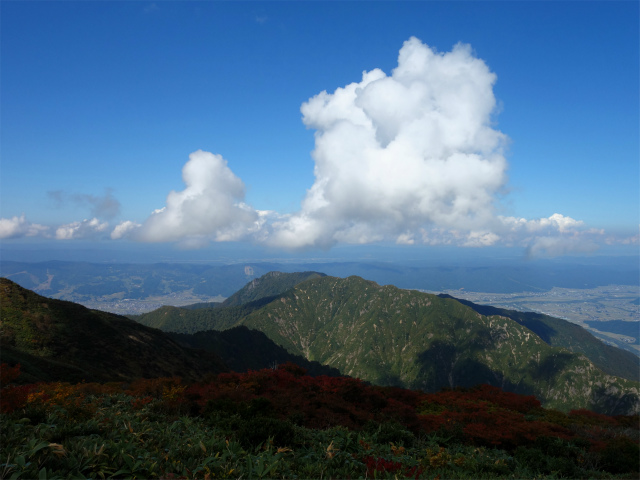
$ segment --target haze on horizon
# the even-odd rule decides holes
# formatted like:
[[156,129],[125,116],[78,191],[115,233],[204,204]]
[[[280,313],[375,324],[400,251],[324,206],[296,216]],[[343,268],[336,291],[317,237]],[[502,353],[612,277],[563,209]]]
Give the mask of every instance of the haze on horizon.
[[[638,254],[638,27],[637,3],[555,4],[370,4],[366,14],[354,4],[200,3],[185,2],[78,4],[52,3],[2,4],[3,138],[1,240],[11,246],[36,242],[167,243],[182,249],[215,248],[221,242],[245,244],[275,252],[320,252],[347,245],[397,245],[401,247],[472,247],[512,248],[531,257],[592,253],[607,246]],[[594,34],[614,20],[620,27],[602,36]],[[373,28],[386,20],[393,28]],[[353,19],[361,17],[361,26],[354,29]]]

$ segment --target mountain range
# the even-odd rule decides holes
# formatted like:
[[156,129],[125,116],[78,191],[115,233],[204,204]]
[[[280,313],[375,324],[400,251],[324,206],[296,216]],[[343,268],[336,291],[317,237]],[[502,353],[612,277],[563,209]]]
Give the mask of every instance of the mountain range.
[[[536,395],[546,406],[563,409],[580,407],[610,412],[637,411],[639,407],[638,358],[632,354],[606,345],[581,328],[563,320],[541,315],[490,308],[459,301],[453,298],[377,284],[358,277],[340,278],[321,276],[304,279],[294,287],[274,296],[273,277],[282,283],[286,273],[255,279],[234,296],[251,300],[243,304],[193,310],[166,307],[134,318],[139,322],[168,331],[192,333],[196,330],[223,330],[240,325],[260,331],[287,351],[338,369],[342,373],[382,385],[394,385],[428,391],[487,383],[518,393]],[[248,295],[269,288],[269,296]]]
[[564,409],[585,408],[609,414],[626,414],[640,411],[637,357],[612,350],[588,334],[584,336],[562,320],[529,316],[519,312],[484,310],[481,306],[465,304],[453,298],[381,285],[357,277],[337,278],[313,272],[291,274],[272,273],[256,278],[222,304],[192,308],[165,307],[132,319],[87,309],[76,304],[42,297],[4,278],[0,286],[2,310],[2,362],[19,363],[33,377],[85,378],[95,380],[119,380],[141,376],[179,375],[185,378],[199,378],[214,372],[265,367],[290,360],[321,373],[349,375],[377,384],[433,391],[485,383],[518,393],[536,395],[546,407]]

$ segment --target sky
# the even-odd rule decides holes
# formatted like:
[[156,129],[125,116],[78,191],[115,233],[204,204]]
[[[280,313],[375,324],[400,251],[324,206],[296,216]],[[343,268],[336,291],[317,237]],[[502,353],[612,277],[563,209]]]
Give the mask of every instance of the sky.
[[0,128],[0,248],[28,245],[93,245],[97,248],[158,246],[213,254],[232,245],[291,256],[380,246],[400,251],[448,248],[478,251],[500,247],[534,258],[602,252],[614,247],[637,255],[640,218],[639,121],[639,2],[612,2],[372,2],[4,1],[0,3]]

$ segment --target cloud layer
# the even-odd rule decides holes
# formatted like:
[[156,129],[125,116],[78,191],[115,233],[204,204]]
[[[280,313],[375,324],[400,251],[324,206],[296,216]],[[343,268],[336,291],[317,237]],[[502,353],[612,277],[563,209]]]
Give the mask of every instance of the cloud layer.
[[[495,213],[499,197],[506,189],[508,164],[503,154],[509,139],[493,125],[496,103],[493,88],[497,78],[468,45],[458,44],[449,52],[441,53],[412,37],[400,48],[397,67],[388,75],[379,69],[363,72],[362,79],[329,93],[325,90],[301,105],[303,124],[315,131],[314,168],[315,181],[308,190],[298,213],[286,215],[256,209],[244,203],[245,187],[222,156],[200,150],[192,153],[181,171],[185,189],[168,193],[166,204],[141,222],[126,220],[111,228],[103,220],[117,217],[121,205],[108,189],[104,196],[78,195],[50,192],[50,197],[59,204],[70,201],[90,208],[94,218],[57,227],[53,236],[58,239],[85,238],[109,235],[113,240],[126,238],[144,242],[176,242],[184,248],[199,248],[213,241],[248,241],[287,249],[328,248],[337,243],[365,243],[390,240],[399,244],[450,245],[477,247],[500,245],[523,247],[529,256],[558,255],[574,251],[593,251],[599,242],[616,243],[602,231],[587,228],[581,221],[556,213],[547,218],[533,219],[500,216]],[[28,222],[23,216],[0,220],[0,238],[43,235],[50,236],[48,227]],[[638,235],[628,241],[638,243]]]

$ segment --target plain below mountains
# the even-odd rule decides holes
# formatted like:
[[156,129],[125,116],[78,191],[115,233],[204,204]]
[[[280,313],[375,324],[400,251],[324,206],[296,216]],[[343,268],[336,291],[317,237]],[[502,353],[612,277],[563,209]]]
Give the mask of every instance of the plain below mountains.
[[[516,393],[536,395],[547,407],[563,409],[585,408],[608,413],[631,413],[640,411],[638,372],[638,358],[631,354],[605,345],[583,329],[563,320],[503,310],[490,309],[449,298],[377,284],[358,277],[340,278],[316,275],[307,279],[297,277],[295,286],[274,295],[273,280],[284,286],[287,274],[273,273],[251,282],[236,297],[246,298],[246,303],[192,310],[183,308],[163,308],[135,318],[139,322],[168,331],[191,333],[195,331],[224,330],[241,325],[261,332],[290,353],[336,368],[343,374],[358,377],[376,384],[398,386],[429,391],[488,383]],[[258,289],[270,293],[265,296],[247,294]]]

